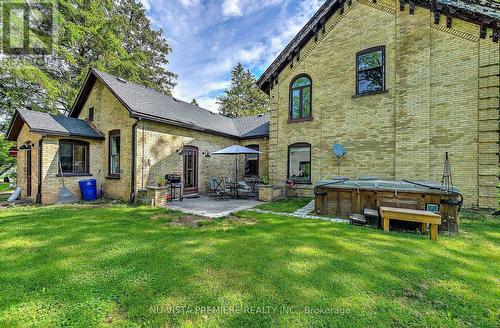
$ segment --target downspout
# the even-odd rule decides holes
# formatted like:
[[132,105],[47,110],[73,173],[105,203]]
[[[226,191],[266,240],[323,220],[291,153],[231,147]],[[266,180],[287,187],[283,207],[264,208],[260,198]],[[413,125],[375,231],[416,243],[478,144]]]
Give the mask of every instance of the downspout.
[[140,118],[136,120],[136,121],[132,126],[132,137],[131,166],[131,185],[130,200],[129,200],[132,205],[135,201],[135,176],[136,166],[135,168],[136,162],[136,127],[141,120]]
[[42,178],[43,158],[43,141],[45,137],[45,135],[44,135],[40,138],[38,148],[38,182],[36,200],[36,204],[42,204]]
[[142,123],[142,151],[141,170],[141,189],[144,189],[144,168],[145,150],[145,124],[143,120]]

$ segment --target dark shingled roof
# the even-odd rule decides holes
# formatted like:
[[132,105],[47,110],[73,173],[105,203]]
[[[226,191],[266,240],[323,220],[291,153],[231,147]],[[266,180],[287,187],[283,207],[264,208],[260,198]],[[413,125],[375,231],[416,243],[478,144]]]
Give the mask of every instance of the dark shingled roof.
[[56,115],[40,112],[23,109],[16,110],[16,112],[7,133],[7,140],[16,140],[22,127],[23,122],[27,124],[31,132],[37,132],[49,135],[61,136],[80,137],[92,139],[105,139],[102,135],[93,128],[85,121],[80,119],[68,117],[63,115]]
[[258,135],[258,136],[263,135],[268,135],[269,131],[269,117],[267,113],[253,116],[234,118],[233,121],[239,133],[242,138],[246,138]]
[[[91,69],[78,98],[79,98],[86,97],[86,93],[92,89],[85,84],[93,84],[92,79],[97,78],[102,81],[130,112],[132,117],[140,118],[220,135],[238,138],[251,138],[268,136],[268,124],[269,120],[267,115],[260,115],[234,119],[221,115],[161,93],[154,90],[95,69]],[[69,116],[78,117],[85,101],[78,99]]]
[[[348,2],[344,0],[326,0],[324,3],[298,33],[288,44],[260,77],[256,84],[264,91],[269,94],[272,85],[271,84],[277,77],[281,70],[285,67],[294,59],[297,52],[320,30],[324,27],[327,20],[339,9],[343,6],[347,6]],[[433,10],[435,6],[443,14],[449,13],[452,17],[456,17],[460,19],[482,25],[489,28],[500,29],[500,4],[494,0],[414,0],[415,5]],[[408,7],[408,1],[404,2]]]

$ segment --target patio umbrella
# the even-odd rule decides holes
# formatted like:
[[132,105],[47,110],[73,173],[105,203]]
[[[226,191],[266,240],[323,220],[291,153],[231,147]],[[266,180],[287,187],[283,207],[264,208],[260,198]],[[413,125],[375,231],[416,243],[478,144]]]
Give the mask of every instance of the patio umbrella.
[[260,152],[243,146],[237,145],[232,145],[232,146],[222,149],[211,154],[214,155],[236,155],[236,174],[235,181],[238,181],[238,155],[247,154],[260,154]]

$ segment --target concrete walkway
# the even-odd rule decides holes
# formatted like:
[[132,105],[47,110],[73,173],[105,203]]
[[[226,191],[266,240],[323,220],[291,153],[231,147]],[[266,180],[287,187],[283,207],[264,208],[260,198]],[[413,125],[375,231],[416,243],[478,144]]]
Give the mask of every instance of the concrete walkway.
[[169,209],[181,211],[186,213],[204,216],[214,218],[227,216],[231,213],[252,208],[263,203],[253,199],[241,199],[219,200],[205,196],[201,196],[198,198],[185,198],[182,202],[178,201],[174,201],[173,203],[167,203],[167,208]]
[[309,203],[302,208],[299,209],[294,212],[294,214],[303,215],[307,215],[314,211],[315,205],[315,201],[313,200],[312,199]]
[[321,216],[309,215],[300,214],[292,213],[276,212],[257,209],[250,209],[250,211],[253,211],[259,213],[263,213],[268,214],[285,216],[303,219],[310,219],[326,221],[332,222],[343,223],[349,223],[349,220],[338,218],[325,217]]

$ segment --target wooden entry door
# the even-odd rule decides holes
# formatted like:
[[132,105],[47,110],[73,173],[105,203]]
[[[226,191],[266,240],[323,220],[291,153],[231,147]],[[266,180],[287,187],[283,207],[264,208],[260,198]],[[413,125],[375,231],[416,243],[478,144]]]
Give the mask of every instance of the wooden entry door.
[[184,146],[183,149],[184,184],[184,193],[189,194],[198,193],[198,149],[193,146]]
[[26,178],[27,188],[27,192],[26,196],[29,197],[32,195],[32,151],[33,150],[29,149],[26,152]]

